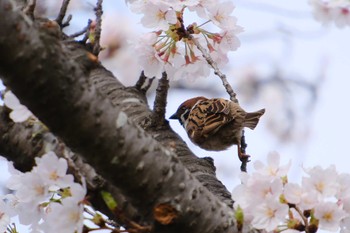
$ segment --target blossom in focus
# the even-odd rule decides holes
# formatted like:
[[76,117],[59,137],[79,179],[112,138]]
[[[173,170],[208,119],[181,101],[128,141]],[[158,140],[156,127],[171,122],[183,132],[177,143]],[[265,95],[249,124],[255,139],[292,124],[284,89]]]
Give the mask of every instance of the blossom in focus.
[[43,179],[46,185],[50,186],[53,185],[60,187],[65,187],[70,185],[74,183],[73,180],[73,176],[69,174],[68,175],[66,174],[68,167],[67,162],[66,160],[62,158],[58,158],[54,152],[50,151],[44,155],[40,158],[35,158],[35,159],[37,166],[33,169],[35,173],[39,174]]
[[[129,6],[132,11],[139,14],[143,14],[141,21],[143,26],[154,29],[155,41],[146,35],[136,44],[135,53],[146,76],[160,78],[163,71],[165,71],[170,79],[206,77],[210,74],[209,65],[202,65],[208,62],[202,57],[202,53],[197,47],[197,41],[210,54],[212,58],[220,67],[228,62],[227,53],[235,50],[239,47],[240,43],[236,35],[243,30],[236,24],[237,19],[232,14],[234,7],[233,3],[229,1],[199,0],[176,1],[166,0],[151,0],[147,1],[141,0],[128,0]],[[188,24],[184,17],[186,10],[195,13],[204,22],[195,22]],[[206,29],[206,25],[210,23],[216,25],[218,31],[214,32]]]
[[304,231],[309,232],[309,228],[330,231],[350,232],[350,175],[346,174],[339,174],[333,165],[325,169],[318,166],[312,168],[304,169],[305,174],[302,178],[301,184],[290,182],[288,180],[288,171],[291,164],[281,165],[279,155],[275,152],[269,154],[267,165],[265,165],[261,162],[256,162],[254,167],[255,171],[250,174],[245,173],[241,175],[241,184],[236,187],[233,191],[232,196],[236,208],[240,208],[243,212],[244,218],[244,224],[251,225],[255,228],[259,229],[263,229],[269,232],[289,232]]
[[83,229],[83,209],[84,211],[83,205],[79,204],[72,198],[65,198],[59,203],[52,203],[48,212],[44,217],[44,222],[41,227],[42,231],[48,233],[58,233],[56,232],[65,233],[73,233],[71,232],[81,233]]
[[33,114],[29,111],[27,107],[21,104],[17,97],[10,91],[7,91],[4,96],[4,102],[5,106],[12,110],[10,114],[10,118],[15,122],[23,122],[33,116]]
[[272,231],[277,228],[279,224],[284,221],[288,213],[288,206],[277,201],[273,198],[267,198],[267,199],[255,208],[254,218],[253,219],[251,223],[254,228],[260,229],[264,229],[269,232]]
[[339,229],[341,220],[349,216],[349,214],[345,212],[342,208],[335,203],[329,202],[320,202],[315,208],[315,214],[314,212],[315,217],[319,220],[320,228],[330,231],[336,231]]
[[29,225],[33,233],[34,232],[82,232],[83,220],[83,213],[84,207],[83,203],[86,193],[86,188],[83,181],[83,185],[74,182],[72,175],[66,174],[68,166],[66,159],[58,158],[54,152],[48,152],[41,157],[35,159],[36,164],[31,171],[23,173],[15,169],[10,162],[8,167],[11,176],[7,183],[7,187],[13,192],[4,197],[8,206],[11,211],[8,212],[10,217],[18,216],[19,222],[24,225]]

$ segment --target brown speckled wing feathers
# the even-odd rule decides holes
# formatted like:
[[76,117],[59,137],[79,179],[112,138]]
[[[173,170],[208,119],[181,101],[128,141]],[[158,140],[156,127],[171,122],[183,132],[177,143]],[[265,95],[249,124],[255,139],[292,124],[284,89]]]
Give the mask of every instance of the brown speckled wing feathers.
[[196,142],[201,139],[205,139],[207,136],[216,132],[223,126],[232,121],[233,119],[230,113],[230,105],[228,100],[222,99],[215,99],[205,100],[198,103],[193,107],[189,116],[189,120],[186,128],[189,133],[194,141]]

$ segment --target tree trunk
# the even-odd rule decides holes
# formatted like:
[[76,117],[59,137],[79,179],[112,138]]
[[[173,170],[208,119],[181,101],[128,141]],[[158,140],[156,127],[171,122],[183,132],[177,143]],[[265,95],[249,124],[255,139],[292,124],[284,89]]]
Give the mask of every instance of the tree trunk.
[[[118,189],[126,200],[141,216],[149,221],[153,221],[153,210],[165,203],[175,209],[177,217],[172,223],[165,226],[158,225],[154,232],[233,232],[237,231],[234,219],[230,194],[215,176],[215,168],[210,158],[199,159],[191,153],[183,141],[166,124],[161,127],[151,124],[152,113],[149,109],[144,95],[136,88],[125,88],[112,75],[101,66],[96,58],[84,46],[75,42],[63,41],[58,28],[51,21],[34,22],[17,10],[10,0],[0,0],[0,14],[3,18],[0,22],[0,73],[4,82],[35,115],[56,135],[60,138],[74,151],[87,161],[109,186]],[[16,138],[9,132],[19,126],[3,119],[0,126],[1,139],[0,152],[18,163],[18,167],[32,163],[32,159],[42,148],[34,146],[21,155],[18,148],[11,150],[10,146],[17,145],[9,143],[9,137],[22,143],[26,141],[26,130],[21,128],[22,137]]]

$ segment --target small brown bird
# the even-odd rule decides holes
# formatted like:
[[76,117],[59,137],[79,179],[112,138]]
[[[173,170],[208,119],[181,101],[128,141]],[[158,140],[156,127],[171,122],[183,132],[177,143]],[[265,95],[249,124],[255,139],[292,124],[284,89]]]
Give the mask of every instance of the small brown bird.
[[219,151],[224,150],[233,145],[238,145],[238,155],[241,161],[248,156],[242,153],[240,148],[241,142],[242,131],[245,126],[253,130],[259,122],[259,118],[264,114],[265,109],[250,113],[245,112],[238,104],[232,101],[221,98],[208,99],[202,96],[189,99],[182,103],[174,114],[169,119],[178,119],[181,124],[185,129],[190,139],[193,143],[206,150],[215,151]]

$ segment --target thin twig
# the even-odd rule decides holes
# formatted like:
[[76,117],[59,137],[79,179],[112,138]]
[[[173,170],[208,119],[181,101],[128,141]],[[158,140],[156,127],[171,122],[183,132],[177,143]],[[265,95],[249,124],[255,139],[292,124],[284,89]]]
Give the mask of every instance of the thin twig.
[[88,22],[88,26],[87,24],[85,34],[83,38],[80,42],[84,44],[86,43],[89,37],[91,24],[92,24],[92,20],[89,19]]
[[141,90],[141,89],[145,82],[147,78],[144,74],[144,71],[142,71],[138,80],[135,85],[135,88],[139,90]]
[[56,19],[55,20],[61,27],[62,28],[63,28],[63,24],[62,23],[67,11],[69,3],[70,3],[70,0],[64,0],[62,3],[59,13]]
[[102,17],[103,11],[102,6],[103,0],[98,0],[97,3],[97,4],[94,10],[95,10],[96,20],[96,25],[94,35],[94,45],[92,54],[93,53],[97,57],[101,49],[100,46],[101,29],[102,21]]
[[166,72],[162,72],[162,78],[159,80],[157,89],[156,90],[156,96],[154,101],[153,112],[154,113],[152,117],[153,123],[158,125],[162,125],[163,121],[164,123],[166,108],[167,101],[167,97],[169,86],[169,80],[168,80]]
[[82,35],[87,33],[88,31],[89,33],[89,29],[92,22],[91,20],[88,20],[88,22],[87,26],[82,29],[82,30],[77,32],[70,35],[69,38],[74,38]]
[[[227,92],[230,96],[231,101],[238,103],[238,99],[236,98],[236,94],[231,86],[227,80],[226,75],[221,72],[216,63],[208,53],[204,47],[190,34],[187,34],[188,38],[191,39],[196,46],[201,52],[203,57],[204,57],[209,65],[214,69],[214,73],[221,79],[224,86]],[[244,130],[242,130],[241,145],[240,144],[241,152],[242,154],[246,154],[246,151],[247,145],[245,141]],[[240,168],[242,172],[247,172],[247,164],[249,161],[249,157],[247,156],[241,160],[242,162]]]
[[72,21],[72,16],[73,15],[69,14],[66,21],[62,23],[61,28],[63,28],[69,26],[71,19]]
[[146,76],[145,76],[143,71],[142,71],[140,76],[139,79],[135,85],[135,88],[144,93],[144,94],[148,91],[152,84],[154,79],[155,79],[155,77],[149,78]]
[[[240,149],[242,154],[246,154],[247,143],[246,143],[244,134],[244,130],[242,130],[241,142]],[[241,163],[242,161],[240,168],[241,171],[243,172],[247,172],[247,164],[249,161],[249,157],[247,156],[243,158],[242,157]]]
[[27,5],[24,10],[24,13],[29,16],[33,21],[34,18],[34,12],[36,5],[36,0],[29,0]]
[[238,103],[238,101],[236,97],[236,94],[227,80],[226,75],[221,72],[216,63],[211,57],[203,46],[190,34],[189,33],[188,37],[196,46],[201,52],[203,57],[204,57],[209,65],[214,69],[214,73],[221,79],[224,86],[227,92],[230,96],[230,98],[233,102]]
[[155,78],[156,77],[151,77],[153,78],[147,78],[146,82],[147,80],[147,82],[141,89],[142,92],[146,93],[148,91],[152,84]]

